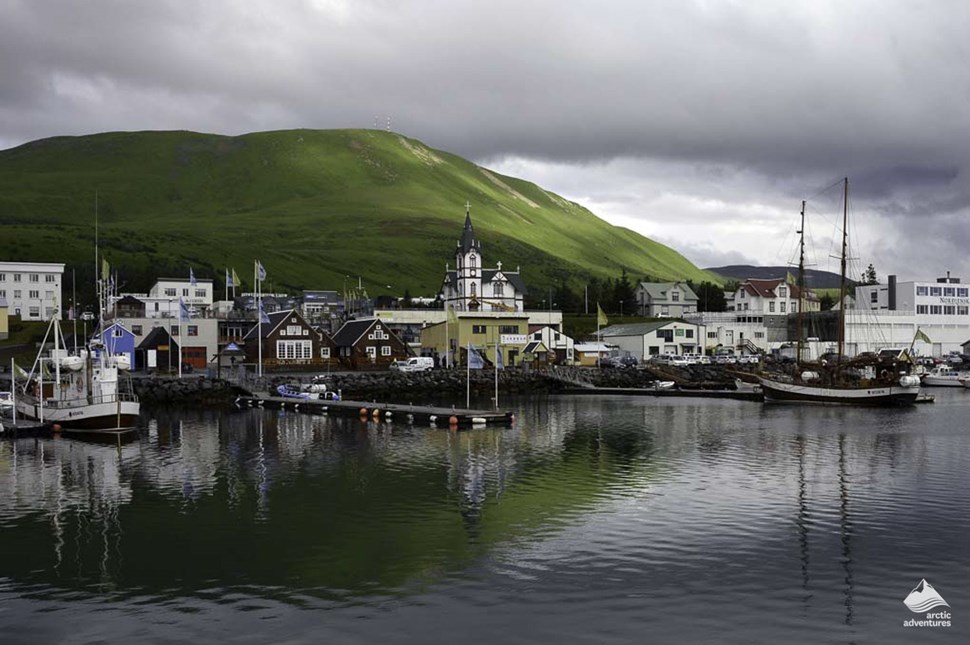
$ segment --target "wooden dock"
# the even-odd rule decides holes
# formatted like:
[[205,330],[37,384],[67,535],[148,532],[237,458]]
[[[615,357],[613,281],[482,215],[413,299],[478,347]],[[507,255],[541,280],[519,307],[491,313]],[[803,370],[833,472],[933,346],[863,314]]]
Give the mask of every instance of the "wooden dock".
[[236,399],[237,406],[259,407],[292,410],[306,413],[359,418],[370,420],[394,421],[445,428],[452,427],[464,428],[488,425],[511,425],[515,416],[510,412],[438,407],[418,405],[346,400],[313,399],[307,400],[288,397],[253,396],[241,396]]

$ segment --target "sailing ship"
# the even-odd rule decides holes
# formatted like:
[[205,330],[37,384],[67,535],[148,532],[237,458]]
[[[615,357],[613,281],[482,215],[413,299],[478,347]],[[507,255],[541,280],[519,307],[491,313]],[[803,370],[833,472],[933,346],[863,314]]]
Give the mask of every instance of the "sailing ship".
[[772,374],[759,377],[766,402],[888,406],[910,405],[915,403],[920,391],[920,379],[911,373],[913,364],[905,359],[875,355],[846,358],[843,354],[845,338],[845,309],[848,207],[848,178],[844,182],[843,236],[842,241],[838,333],[838,346],[834,359],[830,362],[823,361],[812,365],[802,364],[802,347],[804,276],[804,235],[805,201],[802,202],[800,240],[800,252],[797,282],[799,292],[797,349],[794,369],[787,373]]

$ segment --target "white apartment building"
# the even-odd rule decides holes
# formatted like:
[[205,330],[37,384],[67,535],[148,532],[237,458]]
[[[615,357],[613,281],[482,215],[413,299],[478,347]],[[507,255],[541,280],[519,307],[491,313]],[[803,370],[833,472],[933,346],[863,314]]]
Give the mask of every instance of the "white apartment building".
[[7,301],[9,315],[20,316],[22,320],[39,321],[48,321],[53,317],[60,319],[64,317],[64,301],[62,295],[62,285],[65,266],[63,263],[0,262],[0,298]]

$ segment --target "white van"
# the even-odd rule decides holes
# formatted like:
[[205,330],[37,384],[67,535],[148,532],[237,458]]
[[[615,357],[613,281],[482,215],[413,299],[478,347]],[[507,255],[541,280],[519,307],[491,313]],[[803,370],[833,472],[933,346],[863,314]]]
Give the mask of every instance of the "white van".
[[434,359],[431,357],[411,357],[401,364],[399,364],[399,370],[403,372],[418,372],[434,369]]

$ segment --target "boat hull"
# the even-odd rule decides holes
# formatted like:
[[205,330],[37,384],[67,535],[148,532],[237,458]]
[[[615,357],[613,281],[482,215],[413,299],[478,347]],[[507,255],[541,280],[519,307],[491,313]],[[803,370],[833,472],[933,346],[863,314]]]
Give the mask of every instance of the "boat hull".
[[835,388],[783,382],[762,378],[761,383],[766,402],[779,403],[872,406],[906,406],[915,404],[920,391],[918,386],[885,386],[862,388]]
[[137,426],[140,412],[140,404],[136,401],[115,401],[89,404],[81,406],[63,407],[44,407],[42,411],[39,404],[34,399],[17,400],[17,413],[19,418],[59,425],[65,428],[85,430],[112,430]]

